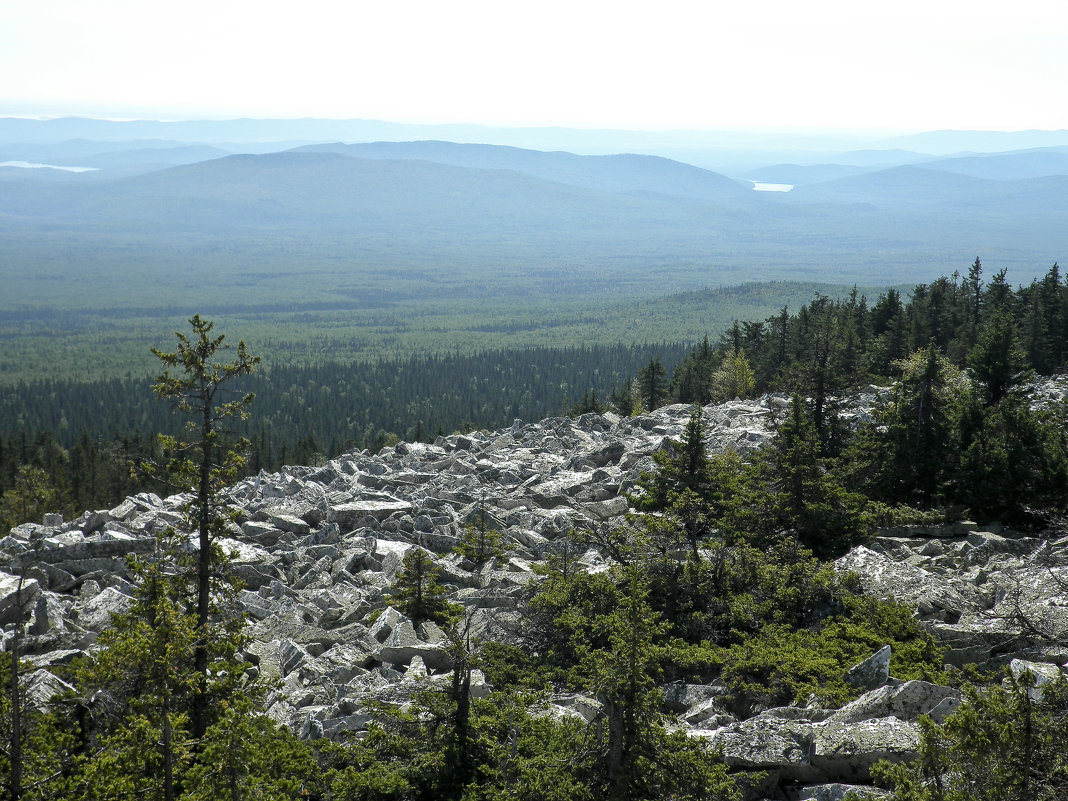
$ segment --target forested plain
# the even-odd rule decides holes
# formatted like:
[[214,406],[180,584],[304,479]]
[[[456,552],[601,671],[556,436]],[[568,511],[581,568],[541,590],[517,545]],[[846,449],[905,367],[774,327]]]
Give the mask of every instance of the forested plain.
[[[986,277],[978,258],[966,272],[874,298],[816,295],[798,308],[730,326],[720,336],[678,350],[672,370],[661,351],[616,349],[645,363],[604,395],[587,386],[568,411],[578,414],[611,407],[628,416],[670,402],[701,404],[770,390],[789,393],[788,409],[772,443],[749,458],[705,452],[702,417],[696,405],[681,439],[663,448],[628,498],[633,513],[628,524],[593,543],[576,533],[575,549],[597,545],[610,561],[600,573],[576,569],[576,551],[564,547],[547,562],[521,602],[522,636],[511,646],[465,640],[460,609],[448,602],[430,559],[413,548],[387,598],[414,621],[434,622],[448,631],[455,660],[451,685],[421,693],[409,707],[381,707],[366,737],[342,742],[298,741],[260,709],[269,686],[238,659],[243,625],[225,616],[226,561],[213,555],[219,605],[206,629],[191,612],[191,576],[180,550],[136,564],[136,601],[88,657],[57,669],[87,696],[20,717],[10,689],[0,710],[6,744],[0,762],[12,797],[42,799],[138,798],[499,799],[741,799],[760,796],[760,775],[728,771],[715,755],[667,726],[662,685],[694,675],[715,677],[727,690],[726,702],[740,712],[815,698],[825,705],[841,704],[859,691],[843,681],[843,670],[887,642],[893,645],[892,675],[963,686],[965,702],[943,727],[922,724],[921,760],[876,771],[898,801],[1062,799],[1067,789],[1064,686],[1053,684],[1038,696],[1027,678],[1001,683],[1000,676],[945,670],[937,645],[901,605],[867,598],[827,563],[883,524],[945,522],[968,514],[1022,528],[1063,530],[1068,501],[1068,406],[1034,407],[1028,394],[1033,375],[1061,372],[1068,357],[1068,285],[1056,265],[1029,285],[1013,289],[1002,272]],[[45,472],[20,462],[22,444],[5,439],[5,464],[16,464],[18,483],[4,495],[5,514],[31,518],[55,506],[58,489]],[[593,692],[606,711],[600,728],[539,713],[547,691]],[[870,382],[886,385],[868,423],[852,430],[838,417],[840,398]],[[472,525],[459,548],[462,559],[488,562],[508,547],[505,539]],[[481,669],[494,689],[486,699],[472,696],[471,675]],[[198,647],[213,654],[207,674],[190,656]],[[106,708],[93,709],[89,696],[110,699]],[[11,680],[13,663],[5,651],[4,669]],[[593,348],[573,352],[594,359]]]
[[[814,390],[816,423],[822,434],[832,417],[825,399],[863,382],[889,383],[898,373],[897,361],[931,342],[962,368],[980,330],[974,309],[982,307],[1011,321],[1028,364],[1045,374],[1063,365],[1067,326],[1061,272],[1056,264],[1041,278],[1014,290],[1002,271],[985,281],[956,273],[903,292],[892,288],[871,301],[856,287],[830,296],[821,285],[757,284],[678,295],[628,307],[652,329],[682,332],[684,325],[707,325],[703,344],[680,339],[643,345],[624,344],[494,349],[366,360],[264,358],[265,366],[240,389],[257,393],[257,415],[233,432],[251,439],[249,471],[274,470],[285,463],[315,463],[353,449],[377,449],[402,439],[432,440],[436,435],[467,428],[491,428],[576,411],[611,407],[623,413],[668,402],[707,403],[713,399],[712,376],[724,369],[730,349],[744,353],[753,375],[753,392]],[[158,432],[176,433],[181,423],[152,393],[150,377],[130,374],[88,381],[37,378],[5,387],[0,396],[0,490],[10,489],[20,464],[33,464],[48,472],[66,512],[114,503],[129,492],[151,488],[151,480],[130,472],[127,464],[154,453]],[[509,323],[483,322],[468,325],[495,338],[541,331],[534,319]],[[727,313],[747,309],[767,310],[781,302],[776,314],[728,322]],[[590,341],[598,341],[592,330],[608,323],[607,317],[587,320]],[[662,374],[655,389],[639,390],[658,369]],[[246,338],[254,352],[263,352],[254,338]],[[621,326],[625,309],[615,309]],[[969,272],[983,269],[976,259]]]

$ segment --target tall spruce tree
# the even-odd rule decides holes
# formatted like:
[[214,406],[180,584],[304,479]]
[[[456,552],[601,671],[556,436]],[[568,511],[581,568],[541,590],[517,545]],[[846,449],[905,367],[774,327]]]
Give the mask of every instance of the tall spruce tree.
[[666,371],[661,362],[659,357],[653,357],[648,365],[640,370],[638,376],[640,399],[646,411],[652,411],[662,404],[668,395],[668,386],[666,378]]
[[897,363],[902,373],[888,400],[875,410],[875,427],[867,429],[859,444],[866,452],[866,458],[874,467],[874,492],[887,500],[913,502],[929,505],[943,496],[946,483],[952,479],[955,466],[954,440],[962,392],[962,381],[959,371],[931,344]]

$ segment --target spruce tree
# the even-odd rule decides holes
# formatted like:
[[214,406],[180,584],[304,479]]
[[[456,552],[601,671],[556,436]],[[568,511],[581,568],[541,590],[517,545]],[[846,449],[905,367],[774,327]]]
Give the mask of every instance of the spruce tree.
[[875,425],[867,429],[859,444],[865,458],[872,466],[872,489],[878,497],[897,502],[917,502],[926,506],[943,497],[946,485],[953,478],[955,458],[954,447],[963,385],[959,371],[932,345],[918,351],[896,364],[902,372],[888,399],[874,411]]
[[1005,311],[997,311],[986,321],[979,335],[977,342],[968,355],[968,366],[981,386],[985,405],[990,407],[1002,400],[1013,387],[1021,383],[1027,376],[1025,368],[1026,362],[1016,343],[1015,321]]
[[653,357],[648,365],[640,370],[638,376],[640,399],[646,411],[652,411],[659,407],[668,395],[668,387],[666,379],[666,371],[658,357]]

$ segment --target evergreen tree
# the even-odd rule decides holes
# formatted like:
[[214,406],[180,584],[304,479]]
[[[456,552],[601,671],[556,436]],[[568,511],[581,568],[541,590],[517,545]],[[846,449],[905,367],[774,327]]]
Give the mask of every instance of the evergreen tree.
[[907,341],[908,337],[906,315],[899,293],[892,288],[878,299],[870,314],[873,341],[869,361],[869,369],[877,375],[888,376],[892,373],[892,364],[907,355]]
[[780,425],[770,450],[764,457],[768,467],[771,493],[768,498],[774,505],[774,518],[785,530],[792,531],[803,545],[822,557],[833,557],[845,552],[864,535],[867,523],[864,513],[865,497],[846,489],[829,468],[828,460],[820,456],[820,443],[816,428],[799,396],[793,395],[785,422]]
[[102,647],[78,683],[87,690],[106,692],[115,712],[114,720],[97,720],[97,725],[104,730],[97,737],[93,755],[83,771],[88,796],[133,799],[144,797],[173,801],[181,792],[180,780],[191,764],[194,742],[189,729],[190,701],[194,687],[203,694],[207,689],[197,678],[191,656],[199,638],[195,617],[185,612],[181,590],[159,560],[139,566],[141,589],[129,612],[114,619],[112,628],[100,635]]
[[1003,269],[993,276],[982,295],[981,302],[981,308],[986,310],[986,314],[991,315],[1003,312],[1012,314],[1015,310],[1016,300],[1011,286],[1006,279],[1007,269]]
[[220,427],[227,418],[245,419],[254,395],[250,393],[228,401],[223,400],[229,382],[254,372],[260,357],[248,354],[243,340],[237,345],[236,360],[226,363],[215,360],[231,345],[224,344],[224,335],[212,336],[213,323],[194,315],[190,320],[192,338],[178,331],[175,352],[151,351],[166,367],[153,387],[158,398],[170,400],[175,409],[192,417],[186,428],[191,440],[183,443],[172,437],[163,437],[166,448],[174,455],[167,466],[178,485],[195,493],[188,511],[189,521],[198,534],[198,553],[196,570],[197,626],[201,633],[193,646],[199,684],[192,711],[192,737],[197,740],[205,734],[208,713],[206,685],[208,669],[207,632],[212,612],[213,567],[220,560],[214,543],[224,530],[228,517],[218,497],[222,487],[236,479],[238,470],[244,465],[244,452],[249,447],[246,440],[239,441],[236,449],[228,449],[220,442],[225,430]]
[[1026,362],[1023,353],[1017,348],[1014,321],[1007,313],[1000,311],[990,316],[985,322],[975,345],[968,356],[968,366],[982,388],[984,403],[987,407],[995,405],[1015,386],[1021,383],[1027,376],[1025,369]]
[[882,782],[894,788],[893,801],[1059,801],[1068,795],[1068,729],[1063,724],[1068,713],[1068,695],[1064,681],[1044,686],[1036,692],[1034,675],[1026,673],[983,691],[967,686],[963,705],[940,726],[921,716],[921,734],[919,759],[909,764],[880,763],[875,772]]
[[964,345],[966,349],[974,346],[977,341],[981,323],[982,299],[982,266],[978,255],[970,268],[965,283],[965,298],[967,305],[966,318],[968,322],[964,330]]
[[582,399],[577,403],[569,408],[568,413],[569,416],[577,416],[588,413],[601,414],[608,409],[600,402],[595,389],[589,389],[584,392]]
[[993,405],[988,404],[989,392],[977,387],[965,396],[960,419],[960,448],[958,473],[952,489],[952,500],[968,506],[973,515],[1010,521],[1026,522],[1028,508],[1046,509],[1056,513],[1068,507],[1068,446],[1065,441],[1065,421],[1054,413],[1033,411],[1024,394],[1011,391]]
[[652,358],[647,366],[641,369],[638,374],[638,381],[641,403],[646,411],[652,411],[659,407],[668,395],[668,387],[666,379],[666,371],[658,356]]
[[963,386],[960,374],[934,346],[927,346],[897,364],[902,373],[888,399],[874,411],[875,425],[867,429],[858,441],[859,461],[868,464],[870,472],[869,487],[878,497],[894,501],[917,502],[927,505],[944,496],[946,484],[953,478],[955,458],[954,450],[960,399]]
[[[86,720],[84,758],[78,766],[79,798],[137,799],[144,797],[168,800],[181,798],[219,766],[214,761],[223,745],[218,740],[234,727],[258,730],[267,739],[274,724],[264,720],[257,723],[265,687],[247,678],[247,664],[238,656],[246,642],[243,619],[233,614],[206,628],[200,626],[195,610],[195,590],[184,574],[181,538],[172,532],[161,536],[157,551],[148,559],[129,561],[136,583],[133,603],[126,612],[114,616],[110,627],[97,640],[101,647],[75,669],[75,684],[84,697],[93,699],[91,717]],[[240,801],[242,787],[272,773],[267,763],[248,760],[240,778],[231,771],[225,786],[216,785],[216,798]],[[209,713],[204,735],[194,736],[193,714],[201,698],[207,698]],[[198,647],[204,650],[210,668],[206,679],[196,665]],[[221,586],[216,586],[217,604],[233,604]],[[250,752],[259,746],[249,742]]]
[[431,555],[421,547],[413,547],[405,554],[402,571],[395,578],[390,598],[400,611],[417,624],[423,621],[430,621],[443,625],[453,624],[462,610],[447,600],[445,588],[440,583],[441,568],[435,564]]
[[640,405],[635,390],[635,381],[629,374],[618,390],[614,385],[609,396],[609,403],[616,413],[622,416],[627,417],[631,416],[636,413],[636,408]]
[[687,355],[686,359],[674,370],[672,377],[673,394],[676,402],[704,404],[712,401],[712,388],[716,357],[715,351],[710,344],[706,334],[700,346]]
[[48,472],[42,468],[24,464],[18,468],[14,481],[14,486],[0,497],[0,527],[5,532],[16,525],[26,522],[40,523],[45,512],[54,511],[57,507],[57,492],[51,483]]
[[486,523],[485,498],[480,498],[479,521],[477,525],[465,525],[459,542],[453,550],[466,560],[472,563],[480,570],[489,559],[502,557],[505,552],[503,535],[500,531],[488,528]]
[[712,376],[710,391],[713,400],[718,401],[730,400],[736,398],[746,398],[750,396],[755,385],[755,377],[744,350],[732,350],[726,353],[720,366]]

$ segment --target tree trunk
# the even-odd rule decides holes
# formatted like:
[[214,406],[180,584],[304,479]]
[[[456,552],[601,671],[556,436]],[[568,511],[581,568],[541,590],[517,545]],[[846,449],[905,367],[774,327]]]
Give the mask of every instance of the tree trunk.
[[20,573],[15,596],[17,614],[13,629],[11,641],[11,673],[10,696],[12,712],[11,735],[9,751],[10,755],[9,796],[12,801],[17,801],[21,798],[22,788],[22,755],[21,746],[22,734],[20,678],[19,667],[19,650],[23,618],[22,595],[24,576]]
[[209,399],[204,403],[202,433],[202,447],[198,489],[199,517],[199,543],[197,585],[197,619],[198,635],[194,653],[194,668],[197,676],[191,711],[191,727],[193,740],[199,740],[204,736],[207,726],[207,673],[208,667],[207,634],[210,607],[211,519],[211,493],[210,478],[213,455],[212,442],[212,405]]

